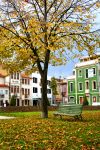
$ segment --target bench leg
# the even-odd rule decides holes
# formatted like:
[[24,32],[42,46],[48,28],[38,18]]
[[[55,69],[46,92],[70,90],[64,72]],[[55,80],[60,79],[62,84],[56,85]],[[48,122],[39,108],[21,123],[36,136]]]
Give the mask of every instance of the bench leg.
[[60,115],[60,119],[62,119],[62,115]]
[[75,121],[76,120],[79,120],[79,117],[78,116],[74,116]]
[[81,113],[80,116],[79,115],[81,122],[83,120],[82,117]]
[[75,120],[81,120],[82,122],[82,115],[78,115],[74,116]]

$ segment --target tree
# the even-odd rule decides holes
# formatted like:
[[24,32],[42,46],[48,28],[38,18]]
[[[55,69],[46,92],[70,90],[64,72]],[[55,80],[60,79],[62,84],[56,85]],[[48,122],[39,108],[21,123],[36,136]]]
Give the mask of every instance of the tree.
[[[99,1],[95,0],[54,0],[13,0],[2,0],[2,2],[0,5],[0,16],[1,14],[0,27],[1,40],[0,49],[0,61],[5,67],[9,69],[9,72],[19,71],[24,70],[29,73],[34,70],[38,70],[41,76],[42,82],[42,117],[47,119],[48,115],[48,110],[47,103],[48,105],[47,94],[47,79],[48,67],[49,63],[56,66],[57,65],[65,64],[67,60],[66,61],[66,56],[69,56],[70,52],[73,54],[75,53],[75,57],[77,56],[76,50],[74,51],[75,48],[80,52],[87,50],[89,54],[92,54],[98,42],[98,36],[97,32],[92,31],[90,32],[91,26],[92,28],[91,22],[93,18],[93,10],[99,7],[100,5]],[[95,37],[94,35],[95,32]]]
[[56,77],[52,77],[51,79],[51,83],[50,86],[52,90],[53,95],[56,95],[57,93],[57,82],[55,78]]
[[52,77],[51,79],[51,83],[50,86],[52,90],[53,95],[53,99],[55,99],[55,95],[57,95],[57,82],[55,78],[56,77]]
[[12,106],[16,106],[16,95],[14,95],[11,97],[10,104]]
[[89,105],[89,103],[86,96],[84,96],[83,105],[84,106]]

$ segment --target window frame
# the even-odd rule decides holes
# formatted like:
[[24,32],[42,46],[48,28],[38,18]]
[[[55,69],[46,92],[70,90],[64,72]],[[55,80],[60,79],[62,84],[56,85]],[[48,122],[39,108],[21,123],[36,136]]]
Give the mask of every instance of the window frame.
[[[85,81],[85,89],[88,90],[89,90],[89,81]],[[86,84],[86,83],[88,83],[88,89]]]
[[37,87],[33,87],[33,93],[38,93],[38,88]]
[[34,77],[33,78],[33,83],[38,83],[38,78]]
[[[85,69],[85,78],[88,79],[88,68]],[[87,72],[86,71],[87,71]],[[86,73],[87,73],[87,74]]]
[[91,68],[93,69],[93,75],[96,75],[96,67]]
[[[82,70],[81,70],[82,69],[78,70],[78,77],[82,77]],[[80,76],[80,71],[81,71],[81,75]]]
[[[84,83],[80,82],[79,81],[78,86],[79,91],[83,91],[83,84]],[[82,89],[80,89],[80,83],[82,85]]]
[[[96,80],[93,80],[92,83],[92,90],[96,90],[97,88],[97,84]],[[96,88],[94,88],[94,81],[96,84],[95,83]]]
[[[73,92],[74,91],[73,85],[75,84],[73,82],[70,82],[70,92]],[[71,85],[72,85],[72,88],[71,88]],[[71,89],[73,89],[71,90]]]

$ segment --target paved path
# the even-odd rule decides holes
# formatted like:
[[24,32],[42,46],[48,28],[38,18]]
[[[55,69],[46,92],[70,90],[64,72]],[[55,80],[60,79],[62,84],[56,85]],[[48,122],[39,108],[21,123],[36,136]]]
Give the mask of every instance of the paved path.
[[4,116],[0,116],[0,119],[12,119],[16,117],[12,117]]

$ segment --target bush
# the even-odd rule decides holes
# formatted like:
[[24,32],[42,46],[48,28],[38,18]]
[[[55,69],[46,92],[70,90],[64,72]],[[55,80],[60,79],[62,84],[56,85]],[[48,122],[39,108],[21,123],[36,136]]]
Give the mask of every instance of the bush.
[[10,106],[16,106],[16,96],[14,94],[11,98],[10,102]]
[[83,106],[89,105],[86,95],[83,102]]

